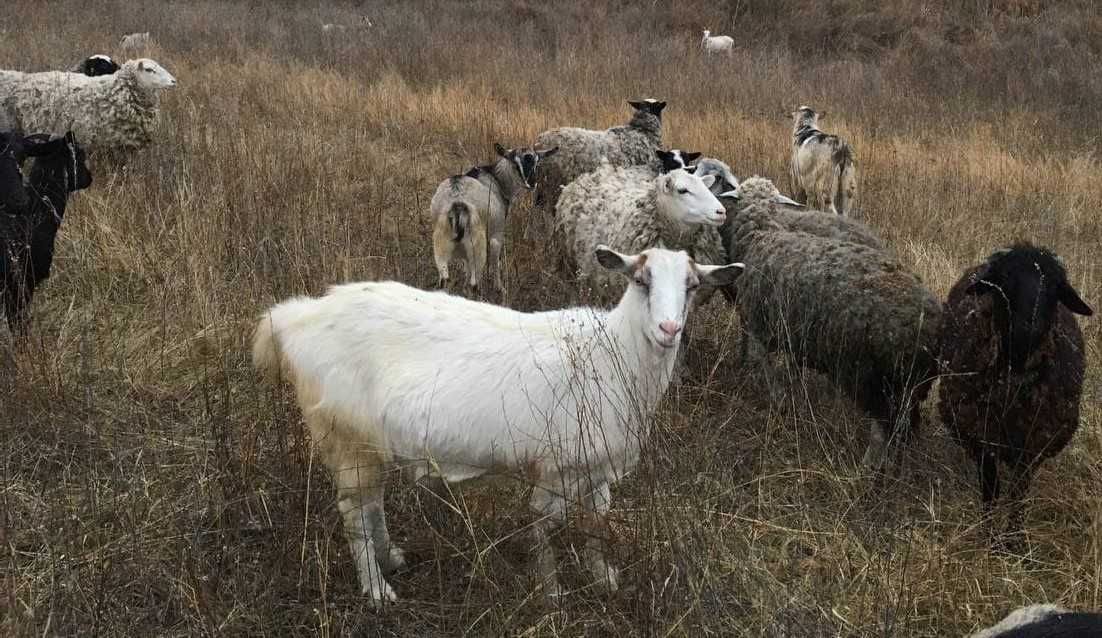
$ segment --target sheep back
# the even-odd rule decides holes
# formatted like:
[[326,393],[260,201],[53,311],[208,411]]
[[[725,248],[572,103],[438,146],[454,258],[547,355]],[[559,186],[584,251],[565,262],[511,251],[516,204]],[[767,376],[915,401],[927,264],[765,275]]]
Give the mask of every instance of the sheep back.
[[[737,296],[745,327],[771,349],[785,351],[797,362],[828,375],[835,384],[849,392],[865,410],[878,411],[885,394],[914,388],[914,400],[922,401],[929,389],[928,381],[936,374],[937,332],[941,319],[941,305],[916,277],[892,256],[866,246],[789,231],[750,232],[738,253],[748,267],[737,283]],[[888,397],[896,402],[906,397]]]

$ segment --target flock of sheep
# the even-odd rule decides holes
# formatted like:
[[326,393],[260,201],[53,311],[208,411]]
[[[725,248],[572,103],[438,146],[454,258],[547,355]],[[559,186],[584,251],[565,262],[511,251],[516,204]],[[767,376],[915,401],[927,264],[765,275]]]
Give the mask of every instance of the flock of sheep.
[[[720,292],[737,314],[748,352],[773,388],[771,353],[823,374],[872,419],[865,465],[879,471],[918,425],[922,403],[940,378],[940,417],[978,465],[985,509],[999,497],[998,462],[1010,466],[1011,532],[1022,527],[1022,498],[1037,464],[1063,449],[1077,428],[1086,349],[1074,314],[1091,315],[1054,252],[1022,242],[1003,248],[962,274],[943,304],[873,229],[847,216],[857,193],[857,163],[849,143],[818,128],[820,114],[805,105],[793,113],[790,162],[796,199],[787,198],[765,177],[738,178],[724,161],[662,146],[662,100],[629,101],[633,115],[626,124],[605,130],[564,127],[543,132],[531,147],[495,147],[496,160],[442,180],[431,199],[432,245],[441,288],[448,285],[454,260],[464,263],[469,287],[476,290],[492,268],[495,289],[504,294],[505,228],[510,207],[531,189],[539,216],[550,220],[563,271],[593,303],[614,305],[529,313],[390,281],[337,285],[321,298],[296,297],[263,312],[254,332],[253,361],[257,370],[292,383],[320,458],[330,471],[362,590],[378,603],[397,598],[384,575],[404,565],[403,551],[390,540],[383,508],[383,472],[396,465],[433,486],[483,477],[519,477],[530,486],[539,569],[548,595],[562,593],[549,533],[579,507],[588,536],[583,558],[596,581],[615,591],[619,576],[601,547],[612,484],[633,470],[656,408],[680,369],[680,345],[692,310]],[[128,152],[148,146],[158,107],[157,93],[177,81],[155,61],[143,57],[120,64],[97,54],[68,71],[31,73],[0,71],[0,281],[8,327],[19,335],[36,285],[49,276],[53,247],[69,194],[91,185],[84,151]],[[1035,624],[1062,618],[1098,618],[1049,607],[1020,614]],[[729,38],[704,33],[702,49],[729,50]],[[133,34],[129,45],[148,45],[148,34]]]

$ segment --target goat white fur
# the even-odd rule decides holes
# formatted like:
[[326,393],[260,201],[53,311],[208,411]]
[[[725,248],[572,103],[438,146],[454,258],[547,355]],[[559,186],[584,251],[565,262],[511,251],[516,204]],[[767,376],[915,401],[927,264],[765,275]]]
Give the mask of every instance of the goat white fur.
[[663,175],[648,167],[618,167],[605,163],[596,170],[581,176],[564,189],[557,205],[555,218],[557,230],[568,252],[567,267],[576,268],[579,280],[594,289],[599,298],[607,299],[618,282],[606,269],[600,267],[593,253],[595,246],[606,244],[617,250],[634,253],[653,247],[687,251],[699,264],[727,264],[718,228],[726,220],[724,206],[709,189],[715,180],[714,176],[699,177],[679,168]]
[[703,30],[703,36],[701,42],[701,49],[708,54],[723,52],[730,56],[733,50],[734,39],[729,36],[724,35],[710,36],[710,30]]
[[[379,603],[397,598],[382,573],[403,564],[403,552],[391,544],[383,510],[382,471],[392,463],[410,464],[417,476],[435,474],[452,483],[487,475],[515,475],[534,486],[529,506],[541,517],[534,526],[540,568],[549,594],[558,594],[555,554],[547,542],[548,529],[565,522],[568,503],[584,507],[586,523],[600,529],[610,504],[610,485],[633,469],[656,406],[666,390],[693,293],[701,281],[720,286],[735,280],[743,265],[699,266],[685,253],[654,249],[629,257],[600,246],[597,256],[603,266],[626,275],[631,282],[617,307],[608,313],[589,308],[527,313],[390,282],[353,283],[334,287],[322,298],[299,297],[278,304],[262,315],[254,333],[253,360],[255,367],[273,377],[281,371],[293,383],[317,453],[331,472],[363,592]],[[586,546],[587,563],[599,582],[615,590],[617,572],[606,565],[599,543],[593,538]]]
[[147,146],[153,141],[153,131],[158,114],[158,93],[160,89],[176,86],[176,79],[155,61],[144,58],[125,62],[115,74],[92,77],[79,73],[54,71],[35,73],[0,71],[0,102],[8,103],[25,130],[40,133],[63,134],[72,129],[85,148],[91,150],[137,150]]

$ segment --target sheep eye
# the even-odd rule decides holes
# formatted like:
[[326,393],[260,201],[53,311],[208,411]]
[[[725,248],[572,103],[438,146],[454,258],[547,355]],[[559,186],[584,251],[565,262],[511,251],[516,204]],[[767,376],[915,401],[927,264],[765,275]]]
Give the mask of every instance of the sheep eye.
[[677,191],[680,194],[684,195],[689,193],[688,189],[684,188],[678,188]]

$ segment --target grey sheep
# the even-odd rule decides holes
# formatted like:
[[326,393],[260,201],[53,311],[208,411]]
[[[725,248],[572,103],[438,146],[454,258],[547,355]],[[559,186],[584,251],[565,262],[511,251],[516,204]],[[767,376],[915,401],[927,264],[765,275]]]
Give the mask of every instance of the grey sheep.
[[627,124],[604,130],[595,130],[571,127],[556,128],[540,133],[536,140],[536,146],[546,148],[557,147],[561,150],[554,159],[546,162],[541,172],[535,192],[536,204],[549,212],[554,210],[563,188],[582,175],[598,168],[604,159],[614,166],[648,165],[657,167],[656,153],[661,143],[661,114],[667,102],[650,99],[639,101],[628,101],[635,111]]
[[870,429],[870,443],[863,460],[866,467],[881,466],[885,457],[885,444],[899,422],[902,435],[919,424],[919,408],[937,371],[938,329],[943,308],[933,294],[891,254],[852,242],[790,230],[776,220],[778,203],[788,202],[768,179],[753,176],[739,185],[736,203],[728,207],[728,260],[738,259],[747,265],[736,286],[738,313],[751,339],[770,350],[784,352],[792,361],[823,373],[876,421]]
[[144,148],[152,142],[155,123],[159,114],[158,94],[161,89],[176,86],[176,79],[155,61],[145,58],[125,62],[115,74],[92,77],[78,73],[53,71],[34,73],[0,70],[0,104],[9,104],[15,118],[25,130],[40,133],[63,134],[71,129],[88,150],[127,151]]
[[1062,451],[1079,427],[1080,403],[1086,364],[1086,350],[1083,334],[1073,314],[1088,316],[1093,312],[1068,281],[1066,270],[1053,252],[1024,242],[993,253],[985,262],[966,271],[950,291],[943,321],[941,351],[947,375],[941,380],[939,408],[943,423],[974,460],[979,469],[984,507],[989,511],[999,494],[998,462],[1002,461],[1011,468],[1009,532],[1022,529],[1022,500],[1037,465]]

